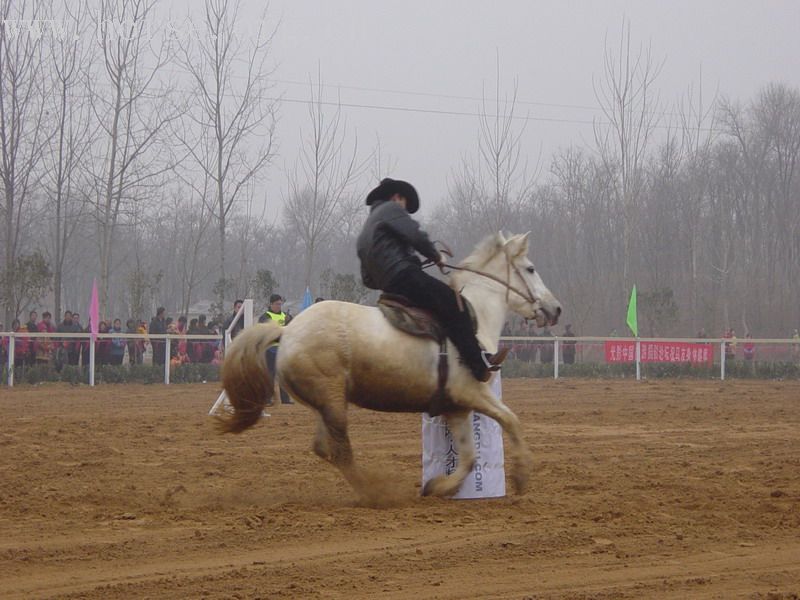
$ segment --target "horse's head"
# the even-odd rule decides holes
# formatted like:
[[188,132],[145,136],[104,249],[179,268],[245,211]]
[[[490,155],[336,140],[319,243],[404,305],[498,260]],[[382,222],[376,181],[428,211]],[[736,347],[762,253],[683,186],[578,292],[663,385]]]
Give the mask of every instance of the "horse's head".
[[508,296],[510,309],[527,319],[535,319],[538,326],[556,325],[562,310],[561,304],[544,283],[533,263],[528,257],[529,244],[528,240],[530,232],[504,239],[501,233],[498,238],[503,241],[503,251],[499,253],[507,264],[507,273],[509,285],[515,287]]
[[463,264],[474,272],[481,272],[489,276],[491,280],[505,285],[505,293],[509,309],[527,319],[534,319],[539,327],[556,324],[562,311],[561,304],[547,287],[528,256],[528,241],[529,233],[511,236],[507,240],[500,232],[486,239]]

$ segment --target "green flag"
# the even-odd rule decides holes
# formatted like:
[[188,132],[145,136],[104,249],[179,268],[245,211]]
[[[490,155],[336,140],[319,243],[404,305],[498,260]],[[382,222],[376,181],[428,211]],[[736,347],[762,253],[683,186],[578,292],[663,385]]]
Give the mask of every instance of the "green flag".
[[637,294],[636,285],[634,284],[632,289],[627,312],[627,324],[635,337],[638,337],[637,303]]

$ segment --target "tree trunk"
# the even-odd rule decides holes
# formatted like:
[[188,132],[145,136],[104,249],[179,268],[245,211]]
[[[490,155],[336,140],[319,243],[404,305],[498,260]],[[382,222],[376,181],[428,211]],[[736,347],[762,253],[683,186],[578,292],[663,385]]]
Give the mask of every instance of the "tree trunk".
[[6,288],[5,297],[5,314],[4,321],[9,329],[12,321],[17,316],[15,313],[15,301],[12,295],[10,282],[13,276],[14,262],[16,250],[14,242],[14,221],[13,217],[14,205],[14,195],[12,186],[6,183],[5,187],[6,203],[6,221],[5,244],[5,261],[3,274],[7,280],[3,283]]
[[220,276],[219,281],[221,282],[217,299],[221,311],[224,309],[225,291],[226,284],[225,281],[225,244],[226,222],[224,211],[221,210],[219,218],[220,251],[220,259],[219,270]]

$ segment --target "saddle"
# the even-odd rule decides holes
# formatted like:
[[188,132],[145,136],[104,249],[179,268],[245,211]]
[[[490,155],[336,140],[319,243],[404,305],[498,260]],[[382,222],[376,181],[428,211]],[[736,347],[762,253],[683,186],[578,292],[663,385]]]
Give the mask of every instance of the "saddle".
[[406,297],[400,295],[383,293],[378,300],[378,306],[386,319],[396,328],[413,336],[428,338],[440,344],[444,342],[446,338],[445,331],[430,311],[413,305]]
[[[445,389],[449,372],[447,346],[447,338],[444,329],[433,314],[428,310],[412,305],[409,299],[403,296],[395,294],[383,293],[378,300],[378,307],[389,323],[399,330],[414,336],[429,339],[439,344],[438,376],[437,389],[431,398],[428,413],[432,416],[438,416],[455,407]],[[465,309],[469,311],[474,331],[477,326],[475,315],[470,304],[465,300]]]
[[[409,299],[402,295],[386,293],[382,293],[377,302],[379,308],[389,323],[401,331],[414,336],[428,338],[442,345],[446,340],[446,334],[443,328],[436,318],[429,310],[413,305]],[[465,309],[469,314],[472,322],[473,332],[477,331],[477,319],[471,304],[466,299],[462,297]]]

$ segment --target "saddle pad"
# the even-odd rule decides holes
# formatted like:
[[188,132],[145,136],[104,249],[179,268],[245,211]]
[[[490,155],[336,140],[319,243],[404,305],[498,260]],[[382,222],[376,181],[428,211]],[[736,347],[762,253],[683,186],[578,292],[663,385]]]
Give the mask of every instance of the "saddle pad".
[[424,309],[410,306],[407,299],[401,296],[390,294],[382,294],[378,301],[378,306],[387,320],[396,328],[411,335],[428,338],[439,343],[445,339],[445,332],[432,313]]

